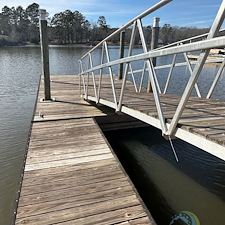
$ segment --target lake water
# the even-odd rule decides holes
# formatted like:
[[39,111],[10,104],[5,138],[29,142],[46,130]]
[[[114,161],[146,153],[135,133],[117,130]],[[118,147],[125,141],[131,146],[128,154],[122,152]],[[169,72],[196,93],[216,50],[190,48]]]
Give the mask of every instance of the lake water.
[[[146,128],[106,132],[106,136],[132,180],[156,221],[160,225],[169,225],[173,217],[183,211],[193,212],[198,218],[202,225],[225,225],[225,165],[224,161],[212,156],[205,152],[183,141],[177,139],[173,141],[179,161],[177,164],[170,143],[161,136],[161,131],[152,127]],[[190,223],[177,223],[173,224],[185,225]]]
[[[9,225],[12,217],[16,193],[20,187],[18,185],[20,178],[28,134],[30,129],[30,123],[32,119],[39,79],[41,72],[42,74],[40,47],[10,47],[0,48],[0,133],[0,188],[0,225]],[[55,63],[51,63],[51,74],[77,74],[78,72],[76,63],[79,57],[85,53],[88,49],[78,48],[70,48],[52,47],[50,50],[50,61]]]
[[[171,152],[171,148],[165,140],[161,138],[161,133],[151,128],[146,129],[125,131],[107,134],[112,143],[118,151],[122,161],[125,161],[125,166],[133,179],[141,189],[140,192],[144,197],[149,208],[161,225],[165,225],[169,224],[173,215],[177,215],[182,211],[190,211],[196,214],[204,225],[225,225],[225,167],[224,162],[202,151],[179,140],[175,140],[174,143],[179,155],[180,162],[177,164]],[[1,144],[0,151],[0,225],[9,225],[13,214],[13,209],[15,202],[16,192],[18,191],[25,150],[30,127],[41,69],[40,49],[37,45],[27,47],[12,47],[0,48],[0,140]],[[91,48],[86,47],[72,47],[50,46],[50,74],[78,74],[78,59]],[[168,93],[181,93],[185,82],[190,76],[186,68],[176,68],[170,85]],[[204,70],[204,74],[200,76],[200,90],[206,96],[206,86],[208,82],[212,82],[213,76],[218,69],[218,65],[207,65]],[[223,74],[213,96],[215,98],[225,99],[221,90],[224,90],[225,77]],[[162,71],[158,72],[160,85],[164,87],[168,70],[167,68]],[[158,64],[166,62],[171,62],[172,57],[165,57],[158,60]],[[110,48],[111,58],[116,57],[117,48]],[[114,139],[119,133],[120,140],[117,144]],[[98,59],[101,53],[100,48],[94,58]],[[141,49],[134,49],[137,54]],[[177,61],[182,60],[182,56],[179,56]]]

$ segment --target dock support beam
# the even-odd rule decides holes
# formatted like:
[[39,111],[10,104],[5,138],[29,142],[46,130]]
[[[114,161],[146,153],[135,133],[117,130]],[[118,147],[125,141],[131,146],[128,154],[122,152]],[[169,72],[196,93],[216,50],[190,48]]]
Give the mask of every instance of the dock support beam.
[[[124,54],[125,40],[125,31],[122,31],[120,34],[120,53],[119,57],[120,59],[124,58]],[[123,69],[123,63],[122,63],[120,64],[119,65],[118,78],[121,79],[122,79]]]
[[43,100],[51,100],[51,96],[50,81],[49,62],[49,52],[48,43],[47,26],[47,22],[46,18],[47,14],[46,10],[42,9],[40,9],[40,20],[39,22],[40,34],[41,52],[43,69],[44,81],[44,87],[45,99]]
[[[151,46],[151,50],[152,50],[158,47],[159,31],[159,22],[160,18],[155,17],[153,21],[152,31]],[[148,92],[152,92],[151,83],[150,85],[150,80],[149,78],[147,92],[150,93]],[[156,58],[153,58],[152,61],[153,62],[153,66],[156,66]]]

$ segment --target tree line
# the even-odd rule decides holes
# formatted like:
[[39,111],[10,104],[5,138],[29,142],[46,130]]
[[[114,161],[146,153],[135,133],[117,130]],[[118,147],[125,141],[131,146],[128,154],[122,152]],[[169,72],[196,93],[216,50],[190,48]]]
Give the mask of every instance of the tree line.
[[[48,34],[50,43],[55,44],[85,44],[94,45],[116,30],[118,28],[112,28],[108,25],[104,16],[99,16],[98,21],[90,23],[83,14],[78,11],[65,10],[65,11],[55,14],[52,18],[48,18],[48,27],[49,25]],[[33,3],[25,9],[21,6],[9,8],[10,7],[5,6],[0,14],[0,46],[9,45],[24,45],[28,43],[38,44],[40,40],[39,37],[39,6],[37,3]],[[209,28],[185,27],[175,27],[165,23],[160,29],[159,37],[164,45],[201,34],[208,32]],[[150,44],[152,27],[147,25],[144,29],[144,34],[148,43]],[[128,44],[132,28],[128,28],[126,31],[126,43]],[[112,44],[118,44],[119,40],[119,36],[112,39]],[[135,44],[140,44],[140,38],[137,31],[137,34],[135,40]]]
[[26,42],[37,43],[39,42],[39,32],[38,28],[39,18],[39,5],[35,3],[34,3],[30,5],[25,9],[24,10],[21,6],[9,8],[10,7],[5,6],[0,14],[0,33],[1,37],[0,41],[0,45],[10,45],[25,44]]

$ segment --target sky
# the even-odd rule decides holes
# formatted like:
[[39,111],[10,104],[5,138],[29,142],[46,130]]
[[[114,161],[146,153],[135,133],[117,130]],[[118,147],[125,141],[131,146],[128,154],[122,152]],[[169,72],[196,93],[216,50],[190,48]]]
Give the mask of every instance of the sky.
[[[159,2],[161,0],[36,0],[0,0],[0,9],[2,9],[5,5],[9,7],[16,7],[20,5],[24,8],[33,3],[38,3],[41,9],[46,9],[51,18],[55,14],[64,11],[68,9],[72,11],[78,11],[84,15],[91,23],[96,23],[99,17],[100,16],[104,16],[108,25],[111,27],[120,27],[141,13]],[[169,3],[146,18],[143,22],[144,26],[151,25],[154,17],[160,17],[160,25],[169,24],[172,26],[188,26],[190,27],[195,26],[201,28],[210,27],[223,0],[174,0]]]

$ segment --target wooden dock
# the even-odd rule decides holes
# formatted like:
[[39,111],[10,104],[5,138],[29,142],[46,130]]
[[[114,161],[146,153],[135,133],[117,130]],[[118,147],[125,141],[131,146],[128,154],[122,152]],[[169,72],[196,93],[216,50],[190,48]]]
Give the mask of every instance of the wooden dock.
[[[225,101],[209,99],[194,97],[190,97],[180,119],[176,130],[174,136],[196,146],[205,151],[225,161]],[[153,93],[146,93],[146,89],[142,89],[141,93],[135,91],[133,83],[128,81],[126,85],[126,89],[123,100],[121,112],[131,116],[157,128],[161,129],[161,125],[159,120]],[[160,94],[161,103],[167,126],[169,126],[178,105],[181,97],[177,95],[167,94]],[[102,83],[99,103],[115,109],[114,96],[113,98],[111,81],[109,75],[104,75],[101,83]],[[87,99],[96,102],[93,82],[90,77],[89,82],[88,95]],[[122,81],[114,77],[115,90],[118,100],[122,85]],[[95,75],[96,83],[99,84],[99,79],[97,75]]]
[[[207,63],[222,63],[224,59],[225,58],[221,55],[217,54],[218,55],[211,55],[207,57]],[[199,57],[199,55],[194,55],[191,54],[187,55],[189,57],[187,58],[193,61],[197,61]]]
[[[100,120],[103,124],[109,119],[105,116],[114,115],[114,106],[111,86],[109,76],[103,76],[100,103],[108,107],[96,106],[95,101],[93,83],[89,82],[88,100],[93,102],[88,102],[79,97],[79,86],[77,76],[53,76],[51,84],[52,88],[52,96],[56,101],[39,101],[43,96],[43,83],[41,83],[36,111],[34,118],[33,125],[24,173],[22,186],[16,218],[16,224],[91,224],[156,224],[143,203],[110,147],[94,118],[104,118]],[[176,136],[220,158],[225,159],[225,102],[223,101],[191,97],[179,121]],[[122,112],[141,120],[153,126],[160,128],[160,123],[158,118],[154,100],[151,93],[135,93],[132,82],[127,83]],[[166,94],[160,96],[167,123],[170,122],[179,101],[180,97]],[[118,96],[121,86],[121,80],[114,79]],[[131,123],[136,124],[137,120]]]
[[129,178],[124,171],[103,135],[98,125],[93,118],[96,116],[106,116],[106,113],[83,100],[78,95],[78,85],[75,76],[53,76],[51,84],[52,88],[52,96],[56,100],[53,102],[42,102],[38,101],[43,97],[43,83],[41,83],[36,111],[34,119],[22,184],[15,224],[33,224],[37,225],[58,224],[74,224],[78,225],[89,224],[128,224],[132,225],[141,224],[146,224],[154,225],[155,223],[136,191]]

